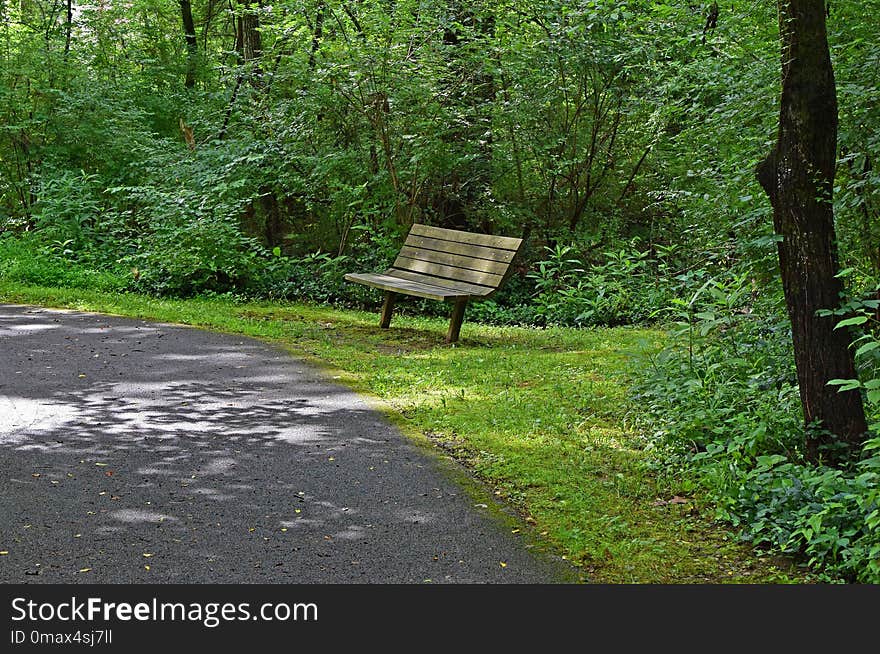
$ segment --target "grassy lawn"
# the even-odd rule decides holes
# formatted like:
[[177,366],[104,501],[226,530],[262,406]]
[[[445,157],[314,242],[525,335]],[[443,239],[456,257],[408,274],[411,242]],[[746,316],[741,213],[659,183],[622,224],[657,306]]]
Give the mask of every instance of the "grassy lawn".
[[465,321],[460,342],[453,347],[444,343],[446,320],[396,315],[390,331],[377,329],[378,314],[293,304],[239,303],[226,299],[163,300],[135,295],[108,294],[81,290],[28,287],[0,281],[0,300],[108,313],[198,326],[268,340],[319,363],[332,377],[372,397],[408,435],[452,455],[523,518],[518,528],[530,532],[536,544],[575,563],[585,581],[609,583],[797,583],[807,579],[783,561],[758,556],[711,521],[711,510],[697,497],[684,495],[671,476],[659,478],[645,466],[644,441],[627,426],[635,408],[627,401],[627,380],[664,341],[663,331],[627,328],[576,330],[489,327]]

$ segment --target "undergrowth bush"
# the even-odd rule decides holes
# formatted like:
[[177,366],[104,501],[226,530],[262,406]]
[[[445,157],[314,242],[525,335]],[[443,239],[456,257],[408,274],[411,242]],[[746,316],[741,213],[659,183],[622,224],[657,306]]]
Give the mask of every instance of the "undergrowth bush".
[[198,216],[190,220],[172,221],[167,219],[140,241],[138,251],[124,259],[136,272],[134,287],[138,290],[163,295],[186,297],[206,292],[247,291],[258,273],[261,248],[256,241],[243,235],[233,220],[215,216]]
[[653,257],[649,249],[644,249],[637,238],[616,248],[602,252],[596,261],[588,262],[574,245],[559,245],[545,248],[547,257],[536,263],[528,276],[535,284],[535,296],[533,302],[534,322],[548,324],[572,326],[613,325],[643,323],[656,318],[669,306],[680,291],[681,283],[672,273],[676,249],[655,247],[658,253]]
[[[880,583],[880,438],[868,439],[859,459],[840,469],[814,464],[804,460],[805,433],[791,349],[791,334],[781,306],[769,306],[766,297],[754,306],[746,275],[730,275],[724,280],[710,279],[686,302],[676,303],[677,326],[672,344],[654,358],[638,385],[633,399],[638,404],[641,424],[654,448],[654,463],[659,471],[677,471],[685,493],[698,487],[714,501],[718,517],[738,530],[742,539],[774,551],[799,557],[825,581]],[[841,388],[863,388],[869,414],[876,417],[880,396],[871,392],[878,388],[876,359],[880,343],[868,328],[857,339],[862,380],[836,380]],[[869,326],[877,309],[873,299],[848,301],[839,312],[845,326]]]
[[91,266],[83,266],[76,258],[70,242],[66,241],[45,242],[31,234],[14,236],[0,234],[0,279],[30,285],[91,289],[112,292],[122,291],[128,287],[130,280],[118,266],[109,266],[104,270],[98,270]]
[[81,171],[57,170],[50,168],[41,177],[39,201],[35,207],[34,222],[42,237],[48,243],[63,243],[72,250],[79,250],[90,240],[91,232],[102,209],[96,182],[98,177]]
[[783,553],[804,554],[808,564],[825,580],[880,584],[880,438],[872,438],[865,444],[861,459],[846,470],[794,462],[781,455],[758,456],[752,468],[741,470],[736,483],[729,486],[720,498],[719,515],[741,530],[743,538]]

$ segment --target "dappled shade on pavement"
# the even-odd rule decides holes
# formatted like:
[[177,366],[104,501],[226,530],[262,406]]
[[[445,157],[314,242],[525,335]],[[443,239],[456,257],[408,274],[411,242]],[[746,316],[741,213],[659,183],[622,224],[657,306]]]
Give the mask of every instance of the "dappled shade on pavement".
[[275,347],[242,337],[209,333],[195,329],[91,314],[0,305],[0,467],[3,489],[0,501],[0,583],[356,583],[545,582],[557,579],[558,565],[534,556],[520,536],[514,535],[453,480],[441,461],[415,447],[358,396]]

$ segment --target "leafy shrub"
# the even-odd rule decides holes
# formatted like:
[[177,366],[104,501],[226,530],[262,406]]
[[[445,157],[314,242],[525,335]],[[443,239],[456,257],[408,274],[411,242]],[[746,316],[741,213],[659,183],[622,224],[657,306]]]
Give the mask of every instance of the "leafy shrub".
[[467,319],[471,321],[494,325],[510,326],[514,325],[527,326],[536,324],[537,318],[533,307],[528,304],[507,303],[501,296],[488,300],[470,303],[467,309]]
[[825,579],[880,584],[880,439],[874,437],[865,444],[862,458],[851,471],[818,466],[797,464],[780,455],[760,456],[754,467],[743,472],[738,484],[730,488],[729,495],[723,499],[721,515],[740,527],[743,538],[785,553],[804,553],[809,565],[821,571]]
[[[655,465],[661,470],[672,467],[686,472],[683,483],[689,491],[698,483],[716,503],[718,516],[738,529],[743,540],[784,553],[799,555],[827,581],[880,582],[880,438],[867,441],[860,459],[845,470],[810,464],[803,460],[804,429],[790,343],[790,329],[780,310],[766,305],[751,312],[747,275],[732,274],[723,280],[710,278],[686,302],[678,301],[672,308],[679,321],[674,344],[653,359],[651,368],[641,381],[634,399],[639,404],[642,423],[655,447]],[[867,326],[876,309],[873,299],[850,300],[839,311],[842,326]],[[837,380],[840,387],[864,388],[870,409],[880,398],[870,394],[878,385],[867,375],[862,380]],[[877,347],[869,331],[858,338],[860,360],[876,356]],[[863,374],[876,369],[862,361]]]
[[754,461],[755,457],[770,453],[798,456],[802,435],[799,399],[789,340],[790,332],[785,321],[756,317],[764,312],[752,312],[744,303],[744,279],[735,277],[727,284],[710,278],[686,301],[676,302],[670,309],[678,319],[671,344],[655,357],[637,385],[635,398],[652,428],[653,439],[700,464],[707,458],[722,456],[737,463]]
[[227,292],[247,289],[256,273],[262,248],[254,240],[243,235],[235,222],[228,219],[201,216],[193,219],[176,221],[166,220],[140,242],[141,250],[126,259],[136,274],[135,289],[161,295],[190,296],[206,292]]
[[43,171],[38,203],[35,208],[34,220],[36,227],[48,242],[66,242],[69,249],[78,250],[84,246],[89,236],[90,229],[95,223],[102,210],[102,204],[99,197],[100,192],[96,186],[97,176],[87,174],[83,171],[57,170],[51,168]]
[[0,279],[30,285],[91,289],[111,292],[125,290],[130,281],[120,269],[96,270],[91,265],[83,265],[74,258],[69,242],[58,242],[44,243],[36,234],[25,234],[17,235],[0,235]]
[[[828,384],[839,387],[840,392],[856,389],[861,390],[868,415],[874,422],[869,427],[874,431],[880,431],[880,318],[880,284],[868,282],[869,292],[848,298],[838,309],[821,311],[822,315],[840,317],[835,329],[849,329],[854,336],[852,345],[860,379],[833,379]],[[845,277],[854,272],[851,268],[841,272],[839,276]]]
[[277,248],[270,264],[271,270],[264,269],[262,277],[259,281],[261,293],[272,298],[291,300],[303,300],[326,303],[344,303],[352,300],[350,285],[344,281],[344,274],[350,271],[349,256],[333,256],[327,253],[318,252],[299,257],[283,257]]
[[349,242],[348,254],[336,255],[318,251],[299,256],[284,256],[279,247],[275,248],[269,260],[262,263],[254,288],[255,293],[265,297],[289,300],[302,300],[347,306],[374,306],[381,302],[381,294],[362,285],[345,282],[344,275],[349,272],[378,271],[388,267],[399,249],[396,239],[389,229],[378,227],[371,228],[365,225],[356,225],[350,228],[353,235]]
[[575,326],[632,324],[646,322],[660,315],[680,290],[681,285],[669,276],[672,248],[666,249],[660,257],[653,257],[649,250],[641,250],[639,239],[634,239],[617,249],[603,252],[601,261],[589,266],[584,262],[574,246],[560,245],[545,248],[548,254],[547,258],[538,262],[529,276],[535,283],[534,313],[542,323]]
[[235,292],[246,294],[253,289],[263,260],[269,255],[257,240],[243,232],[240,222],[248,206],[259,197],[259,177],[251,171],[259,170],[263,158],[252,153],[245,144],[231,142],[206,152],[193,154],[164,139],[149,150],[142,165],[142,181],[136,186],[116,186],[107,190],[120,209],[103,226],[105,232],[113,232],[117,238],[104,240],[104,244],[111,255],[119,258],[135,272],[137,290],[163,295],[189,296],[207,292],[216,293]]

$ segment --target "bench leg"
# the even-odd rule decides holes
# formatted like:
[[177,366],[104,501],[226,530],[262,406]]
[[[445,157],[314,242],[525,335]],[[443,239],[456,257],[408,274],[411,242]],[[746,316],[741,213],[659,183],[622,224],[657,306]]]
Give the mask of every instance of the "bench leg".
[[447,344],[456,342],[459,338],[460,329],[463,321],[466,306],[468,302],[468,298],[465,298],[456,300],[453,309],[449,327],[446,339]]
[[380,328],[388,328],[390,324],[397,294],[389,290],[386,294],[380,321]]

